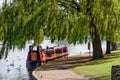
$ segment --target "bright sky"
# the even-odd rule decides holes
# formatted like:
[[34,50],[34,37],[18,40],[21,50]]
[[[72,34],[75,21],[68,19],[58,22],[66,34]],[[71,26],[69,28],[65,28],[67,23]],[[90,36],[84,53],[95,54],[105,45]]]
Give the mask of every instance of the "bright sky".
[[3,0],[0,0],[0,7],[2,7]]
[[[2,7],[2,3],[6,0],[0,0],[0,7]],[[13,0],[7,0],[8,3]]]

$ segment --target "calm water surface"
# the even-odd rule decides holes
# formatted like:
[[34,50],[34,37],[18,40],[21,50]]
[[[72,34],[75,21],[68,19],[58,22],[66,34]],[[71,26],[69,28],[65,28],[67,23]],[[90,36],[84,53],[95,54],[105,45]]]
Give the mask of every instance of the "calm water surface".
[[[21,50],[15,49],[14,51],[10,51],[8,56],[7,60],[4,59],[0,60],[0,80],[36,80],[31,76],[31,72],[28,72],[26,68],[26,60],[29,48],[29,45],[32,43],[26,43],[26,45],[25,49]],[[86,52],[89,52],[87,48],[87,44],[79,44],[75,45],[75,46],[71,44],[72,45],[67,45],[70,55],[70,56],[73,55]],[[46,48],[46,46],[55,46],[59,44],[55,43],[51,43],[50,40],[44,40],[42,44],[41,44],[43,48]],[[102,48],[105,49],[105,42],[102,43]]]

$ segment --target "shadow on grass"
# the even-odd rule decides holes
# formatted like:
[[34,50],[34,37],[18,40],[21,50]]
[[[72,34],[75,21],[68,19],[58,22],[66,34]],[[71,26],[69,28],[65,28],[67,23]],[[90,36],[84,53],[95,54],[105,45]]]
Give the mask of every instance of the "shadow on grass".
[[120,52],[114,52],[110,54],[106,54],[105,59],[109,59],[120,58]]
[[120,52],[114,52],[110,54],[105,54],[103,59],[94,60],[90,60],[89,62],[82,65],[82,66],[89,65],[97,65],[110,62],[113,62],[113,59],[120,58]]
[[[113,52],[113,53],[105,55],[104,54],[104,58],[103,59],[95,60],[91,60],[92,58],[88,56],[79,56],[81,55],[67,58],[62,58],[51,61],[50,61],[44,65],[38,68],[37,70],[42,70],[40,71],[45,70],[60,70],[69,69],[79,66],[95,65],[97,65],[105,63],[113,62],[114,60],[112,59],[120,58],[120,52]],[[111,76],[102,76],[102,75],[99,77],[97,77],[93,79],[89,79],[92,80],[111,80],[110,77]],[[92,76],[91,78],[93,78]]]
[[67,59],[62,59],[51,61],[46,64],[42,66],[40,67],[42,67],[41,70],[60,70],[73,68],[79,66],[93,65],[103,64],[104,63],[111,62],[111,60],[105,59],[106,60],[101,59],[100,61],[96,60],[92,61],[91,58],[92,57],[71,57]]
[[116,52],[114,53],[113,53],[105,55],[103,59],[96,60],[92,60],[92,58],[88,56],[77,56],[66,58],[57,59],[49,62],[46,64],[42,66],[40,66],[42,67],[37,69],[39,70],[60,70],[73,68],[77,66],[81,66],[92,65],[97,65],[105,63],[112,62],[113,60],[111,59],[120,58],[120,52]]
[[37,69],[40,70],[58,70],[69,69],[75,67],[79,65],[90,61],[91,59],[91,57],[82,57],[78,56],[80,57],[73,57],[65,58],[55,59],[57,60],[50,61],[44,65]]

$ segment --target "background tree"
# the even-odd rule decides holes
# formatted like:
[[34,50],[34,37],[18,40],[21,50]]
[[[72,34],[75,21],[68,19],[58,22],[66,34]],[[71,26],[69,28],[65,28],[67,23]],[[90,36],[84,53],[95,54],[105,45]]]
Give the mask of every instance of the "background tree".
[[116,43],[116,42],[120,41],[120,35],[119,37],[120,33],[119,35],[120,27],[120,23],[119,25],[120,19],[120,2],[116,3],[115,5],[115,3],[111,5],[113,6],[109,12],[108,15],[109,19],[108,17],[108,25],[107,30],[105,35],[106,35],[107,44],[106,48],[107,46],[106,50],[106,54],[110,54],[111,52],[111,50],[113,50],[117,48]]

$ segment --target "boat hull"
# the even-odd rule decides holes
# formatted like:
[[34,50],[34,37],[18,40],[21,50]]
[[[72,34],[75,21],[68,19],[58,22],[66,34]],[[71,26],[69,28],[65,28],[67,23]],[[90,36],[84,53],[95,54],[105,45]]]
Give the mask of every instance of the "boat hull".
[[27,69],[35,68],[39,66],[43,63],[56,59],[64,57],[66,57],[70,54],[68,54],[68,50],[67,47],[57,47],[45,49],[40,49],[38,46],[37,50],[32,50],[31,46],[30,45],[28,54],[26,64]]

